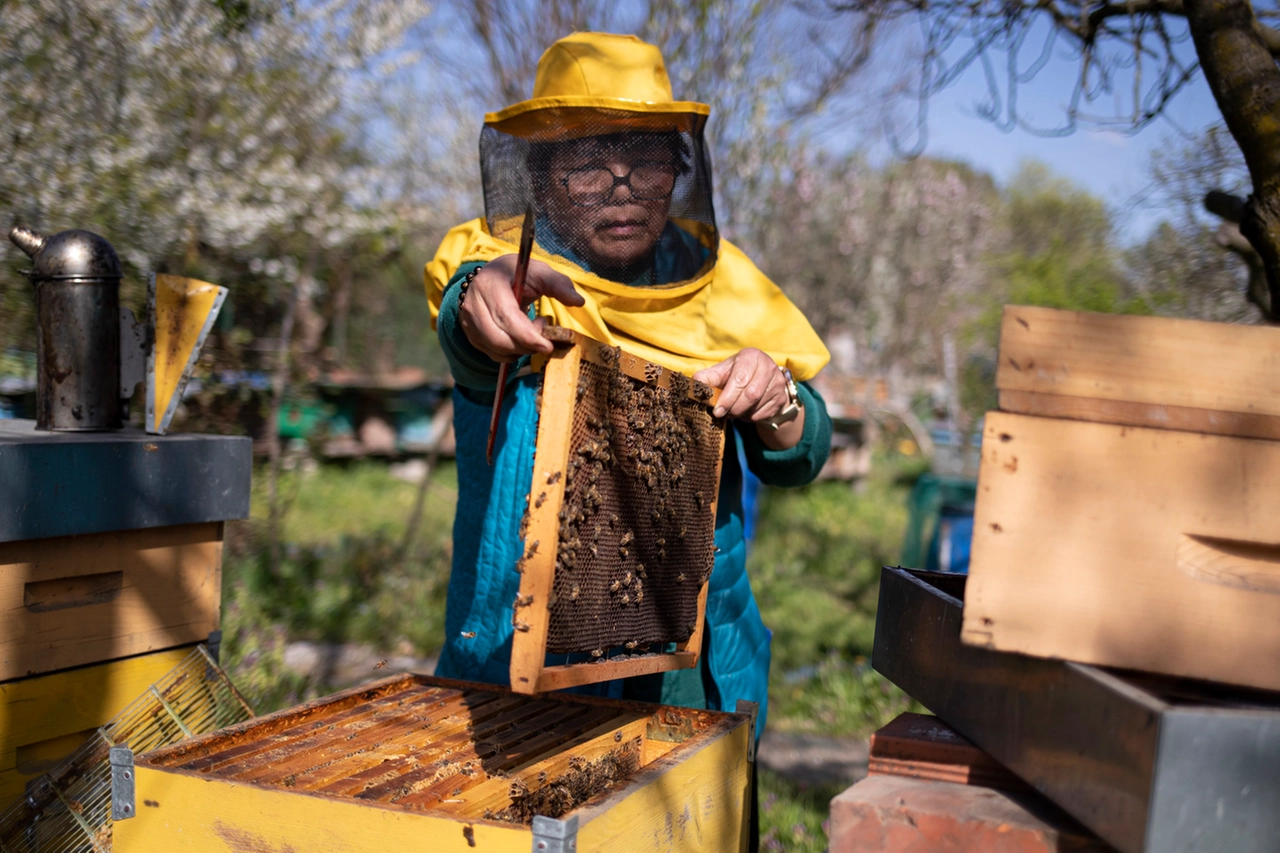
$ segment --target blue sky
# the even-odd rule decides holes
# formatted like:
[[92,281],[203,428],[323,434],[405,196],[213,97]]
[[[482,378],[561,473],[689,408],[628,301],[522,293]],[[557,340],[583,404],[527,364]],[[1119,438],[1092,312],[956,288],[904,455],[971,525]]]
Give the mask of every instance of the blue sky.
[[[974,66],[955,85],[935,98],[930,107],[927,155],[960,159],[994,175],[999,182],[1006,183],[1023,158],[1038,158],[1056,171],[1104,199],[1115,210],[1117,223],[1125,240],[1140,238],[1161,219],[1160,211],[1134,205],[1135,197],[1149,185],[1148,166],[1152,151],[1163,146],[1186,144],[1182,133],[1194,133],[1221,119],[1207,85],[1199,75],[1167,105],[1168,120],[1158,119],[1137,134],[1086,128],[1064,137],[1042,137],[1019,129],[1007,133],[977,115],[975,107],[987,94],[981,71]],[[1043,127],[1059,124],[1078,66],[1075,62],[1055,59],[1049,63],[1031,85],[1019,90],[1020,112]],[[1109,105],[1095,104],[1097,110]]]

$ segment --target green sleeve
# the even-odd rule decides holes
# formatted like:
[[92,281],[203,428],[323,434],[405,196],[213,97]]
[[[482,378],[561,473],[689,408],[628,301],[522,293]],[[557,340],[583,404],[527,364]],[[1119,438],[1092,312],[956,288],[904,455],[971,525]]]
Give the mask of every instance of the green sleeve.
[[766,447],[751,424],[744,422],[737,425],[748,467],[765,485],[788,487],[804,485],[815,479],[829,456],[831,443],[832,425],[824,401],[818,392],[805,383],[797,383],[798,395],[804,408],[805,422],[801,440],[796,446],[785,450],[773,450]]

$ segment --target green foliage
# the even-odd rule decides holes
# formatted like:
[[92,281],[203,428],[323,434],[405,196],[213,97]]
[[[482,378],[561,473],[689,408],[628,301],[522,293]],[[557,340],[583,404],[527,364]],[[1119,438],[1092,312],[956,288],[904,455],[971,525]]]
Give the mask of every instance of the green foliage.
[[905,711],[923,712],[923,708],[898,688],[873,670],[865,657],[850,661],[838,655],[830,655],[800,678],[783,676],[772,680],[770,691],[771,715],[770,724],[789,730],[852,737],[864,737]]
[[765,621],[774,634],[770,694],[770,725],[777,728],[862,737],[908,707],[907,697],[869,668],[881,567],[898,563],[906,524],[906,499],[915,470],[904,457],[878,459],[872,477],[856,490],[841,482],[822,482],[798,490],[766,490],[763,495],[758,530],[747,560],[754,590]]
[[403,539],[418,487],[393,478],[383,464],[364,463],[346,467],[331,466],[308,472],[286,472],[281,478],[281,493],[291,505],[283,527],[284,556],[278,573],[270,573],[266,521],[265,477],[256,477],[251,519],[246,529],[232,536],[224,568],[224,646],[229,673],[259,712],[289,705],[326,686],[306,684],[283,668],[283,651],[288,641],[304,639],[334,643],[364,643],[381,650],[428,655],[438,650],[443,634],[444,602],[451,556],[451,534],[456,481],[453,464],[442,465],[430,480],[421,528],[409,552],[402,555]]
[[880,568],[897,561],[906,521],[906,487],[895,480],[895,471],[878,471],[857,493],[844,483],[827,481],[794,491],[766,490],[763,494],[757,535],[747,561],[753,585],[765,621],[774,632],[773,665],[775,673],[787,672],[823,659],[831,652],[851,658],[870,653]]
[[812,785],[799,784],[769,770],[758,768],[759,782],[761,850],[770,853],[777,851],[789,851],[793,853],[823,853],[827,848],[829,801],[847,786],[840,784]]

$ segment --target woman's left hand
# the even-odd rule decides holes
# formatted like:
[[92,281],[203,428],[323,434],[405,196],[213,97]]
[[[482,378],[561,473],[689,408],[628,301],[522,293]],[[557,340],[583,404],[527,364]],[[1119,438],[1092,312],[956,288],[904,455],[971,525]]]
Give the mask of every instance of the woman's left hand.
[[755,348],[746,348],[724,361],[695,373],[693,378],[722,390],[713,413],[716,417],[732,417],[752,422],[764,443],[772,449],[787,449],[798,444],[803,433],[804,409],[800,409],[799,416],[775,428],[767,422],[779,414],[790,403],[786,376],[781,368],[764,352]]

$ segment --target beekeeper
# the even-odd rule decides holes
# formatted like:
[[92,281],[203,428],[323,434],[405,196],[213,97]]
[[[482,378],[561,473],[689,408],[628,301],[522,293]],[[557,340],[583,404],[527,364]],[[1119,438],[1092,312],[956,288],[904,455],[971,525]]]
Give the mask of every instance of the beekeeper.
[[[821,398],[805,384],[828,362],[828,352],[801,312],[739,249],[719,237],[714,216],[710,163],[703,132],[710,108],[700,103],[675,101],[661,55],[655,47],[630,36],[580,32],[556,42],[540,58],[532,97],[486,117],[479,143],[486,215],[451,229],[424,272],[432,320],[453,373],[458,489],[445,641],[436,674],[506,685],[512,646],[511,607],[519,585],[520,525],[532,476],[536,431],[537,378],[514,369],[506,389],[493,465],[486,464],[485,448],[499,365],[552,349],[538,329],[548,321],[575,330],[723,389],[715,414],[729,419],[716,523],[717,552],[706,605],[705,649],[698,668],[640,677],[597,687],[613,696],[730,711],[741,698],[760,703],[759,732],[764,726],[771,635],[762,620],[746,575],[739,443],[748,466],[766,485],[795,486],[813,481],[829,453],[831,423]],[[511,287],[522,219],[529,204],[536,212],[536,245],[519,302]]]

